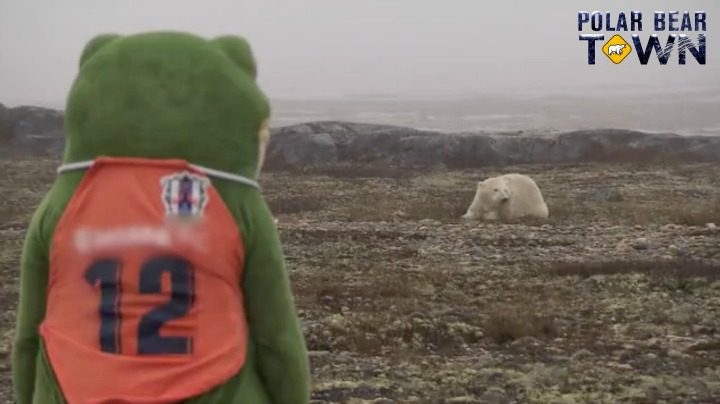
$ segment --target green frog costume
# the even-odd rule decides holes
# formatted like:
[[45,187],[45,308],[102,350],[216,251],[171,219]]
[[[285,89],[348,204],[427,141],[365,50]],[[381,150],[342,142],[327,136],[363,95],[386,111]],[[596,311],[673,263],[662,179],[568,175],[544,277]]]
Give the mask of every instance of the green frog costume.
[[79,72],[67,100],[65,123],[67,138],[62,166],[56,180],[32,218],[24,246],[17,321],[12,363],[16,396],[18,404],[91,403],[308,403],[310,398],[308,358],[273,217],[255,180],[261,167],[268,138],[269,102],[256,84],[256,66],[249,44],[240,37],[226,36],[208,40],[181,32],[154,32],[128,36],[100,35],[89,42],[82,53]]

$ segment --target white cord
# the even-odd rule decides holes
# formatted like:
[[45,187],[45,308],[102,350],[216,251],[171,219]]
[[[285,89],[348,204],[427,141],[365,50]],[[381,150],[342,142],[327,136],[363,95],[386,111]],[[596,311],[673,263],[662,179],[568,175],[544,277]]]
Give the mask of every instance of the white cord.
[[[190,164],[190,167],[198,171],[202,172],[208,176],[228,180],[246,185],[248,185],[258,189],[260,188],[259,183],[246,177],[235,174],[213,169],[198,165]],[[85,161],[81,162],[70,163],[59,166],[57,169],[58,174],[69,171],[80,170],[90,168],[94,163],[94,161]]]

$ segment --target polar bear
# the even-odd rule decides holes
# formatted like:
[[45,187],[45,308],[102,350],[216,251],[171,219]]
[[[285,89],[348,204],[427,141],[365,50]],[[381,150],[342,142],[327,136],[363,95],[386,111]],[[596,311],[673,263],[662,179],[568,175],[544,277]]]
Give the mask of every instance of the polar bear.
[[512,173],[489,178],[478,183],[475,196],[466,213],[462,217],[466,219],[499,220],[508,220],[529,217],[547,219],[549,212],[540,190],[534,180],[528,176],[516,173]]
[[619,44],[617,45],[610,45],[608,48],[608,55],[617,54],[622,56],[623,50],[626,46],[626,44]]

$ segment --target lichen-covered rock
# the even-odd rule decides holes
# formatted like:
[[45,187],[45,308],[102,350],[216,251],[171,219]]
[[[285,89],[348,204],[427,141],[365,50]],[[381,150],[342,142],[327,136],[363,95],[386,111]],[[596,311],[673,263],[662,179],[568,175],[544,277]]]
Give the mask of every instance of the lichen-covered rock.
[[59,154],[62,150],[64,140],[63,115],[60,111],[47,108],[28,106],[23,106],[12,108],[6,108],[0,105],[0,147],[33,152],[41,154]]
[[11,137],[13,133],[13,127],[12,122],[10,116],[10,111],[0,102],[0,143],[8,141]]

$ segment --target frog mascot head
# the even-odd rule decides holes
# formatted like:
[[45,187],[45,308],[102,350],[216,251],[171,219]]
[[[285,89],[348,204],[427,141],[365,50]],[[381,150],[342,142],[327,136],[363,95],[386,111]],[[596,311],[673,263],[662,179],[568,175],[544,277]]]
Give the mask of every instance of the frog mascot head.
[[241,37],[229,36],[207,39],[181,32],[154,32],[126,36],[103,34],[89,41],[80,57],[79,70],[67,100],[65,152],[57,179],[32,218],[22,258],[21,288],[13,356],[13,379],[19,403],[189,402],[204,403],[305,403],[309,401],[309,375],[307,355],[273,218],[261,194],[257,180],[269,138],[269,102],[256,83],[257,69],[249,44]]
[[261,149],[268,139],[267,124],[270,111],[268,101],[256,84],[256,66],[248,43],[239,37],[225,36],[208,41],[194,36],[171,33],[161,33],[122,37],[114,35],[103,35],[93,39],[86,47],[80,59],[80,71],[69,96],[66,113],[68,135],[64,158],[65,163],[91,160],[99,156],[134,156],[164,159],[183,158],[193,163],[249,177],[255,177],[264,154]]

